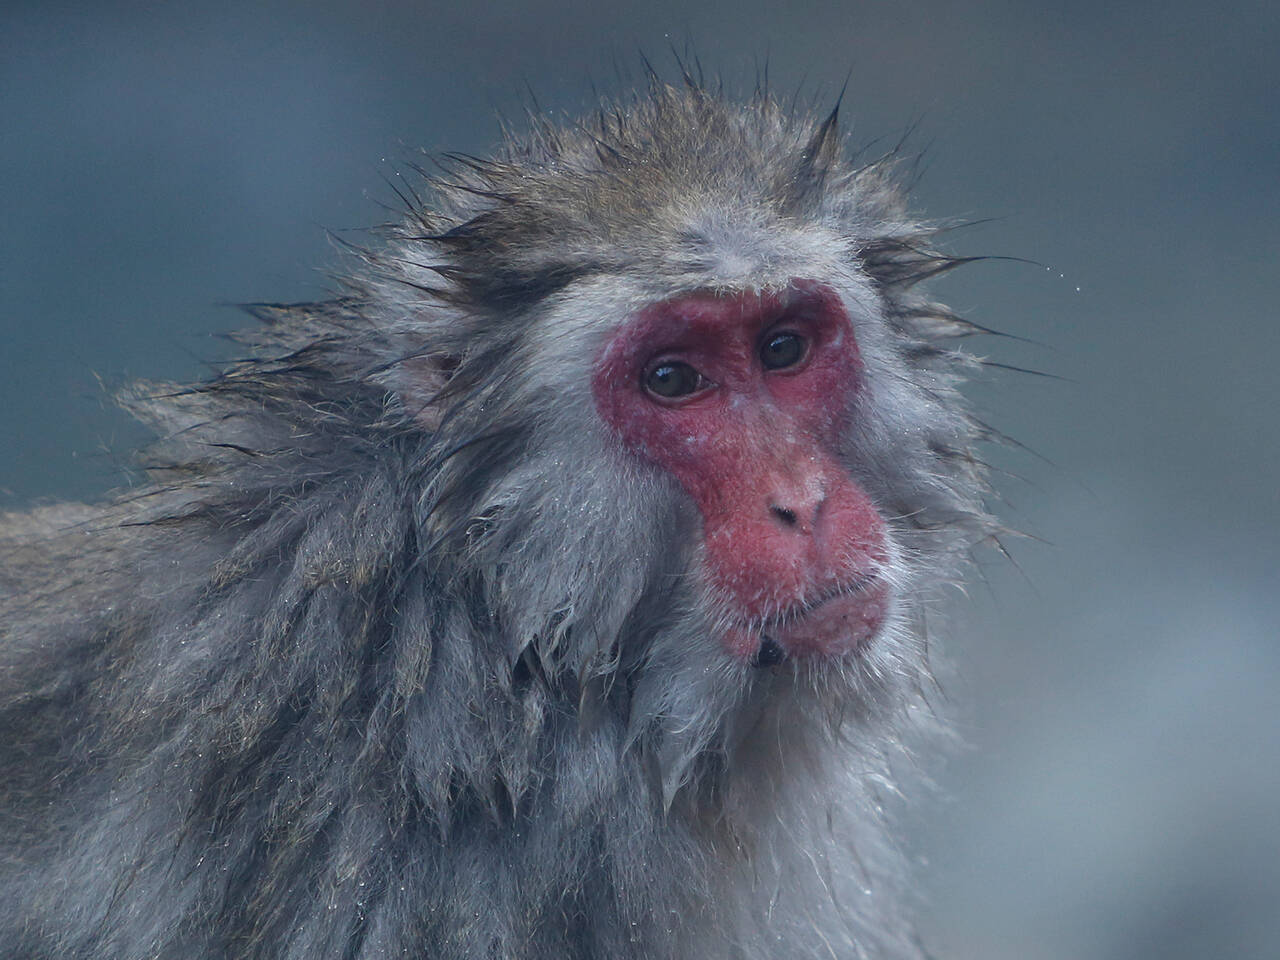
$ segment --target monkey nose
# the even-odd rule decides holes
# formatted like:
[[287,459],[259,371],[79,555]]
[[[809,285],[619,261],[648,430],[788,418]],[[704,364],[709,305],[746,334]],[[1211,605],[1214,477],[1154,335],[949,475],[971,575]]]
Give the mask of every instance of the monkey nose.
[[794,509],[774,503],[770,505],[769,509],[772,514],[782,525],[790,527],[797,525],[798,521],[798,517]]
[[769,502],[768,511],[778,526],[804,534],[812,532],[820,503],[806,504],[790,499],[775,498]]
[[817,472],[802,471],[797,474],[790,471],[779,470],[764,490],[767,512],[775,526],[800,535],[812,535],[816,529],[822,507],[827,498],[827,485]]

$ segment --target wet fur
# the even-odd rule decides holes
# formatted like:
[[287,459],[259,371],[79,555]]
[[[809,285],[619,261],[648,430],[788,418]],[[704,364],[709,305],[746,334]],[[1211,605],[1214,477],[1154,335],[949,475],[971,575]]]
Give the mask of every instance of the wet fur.
[[[456,157],[407,201],[410,215],[368,252],[331,302],[250,307],[262,326],[243,335],[249,357],[203,384],[138,386],[125,400],[161,437],[145,456],[150,482],[99,506],[59,505],[0,520],[0,939],[11,958],[716,958],[919,957],[903,898],[905,874],[882,812],[903,748],[929,720],[926,614],[989,525],[974,445],[984,437],[955,392],[968,358],[951,344],[976,329],[918,294],[917,282],[960,262],[932,250],[933,228],[909,216],[894,182],[894,158],[850,158],[834,123],[781,107],[764,94],[740,105],[691,83],[677,90],[658,84],[568,128],[537,121],[490,160]],[[843,457],[890,522],[901,602],[888,631],[861,660],[752,669],[726,656],[711,637],[721,612],[698,581],[698,516],[664,475],[627,457],[600,425],[589,396],[590,367],[607,333],[643,304],[689,291],[755,289],[813,276],[839,291],[855,325],[867,378]]]

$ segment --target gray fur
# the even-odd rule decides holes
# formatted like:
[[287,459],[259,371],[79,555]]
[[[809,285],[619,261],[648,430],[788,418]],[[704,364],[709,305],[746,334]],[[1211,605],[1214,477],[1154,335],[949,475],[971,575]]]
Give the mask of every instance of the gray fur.
[[[834,121],[788,112],[763,94],[740,106],[691,83],[679,90],[655,82],[648,92],[568,128],[539,121],[489,161],[458,157],[328,303],[250,307],[263,326],[244,335],[251,356],[203,384],[137,387],[125,401],[162,436],[146,455],[150,482],[101,506],[60,505],[0,520],[0,935],[9,958],[614,958],[917,957],[899,860],[881,806],[895,792],[894,764],[930,716],[925,616],[974,544],[992,533],[973,445],[984,437],[955,392],[968,358],[949,344],[974,328],[914,291],[916,282],[960,262],[932,251],[933,228],[909,217],[893,180],[893,157],[860,164],[847,155]],[[699,584],[698,515],[665,475],[625,455],[603,430],[589,397],[590,367],[608,333],[642,305],[688,291],[760,289],[812,276],[838,290],[853,320],[868,378],[843,456],[890,523],[900,603],[887,633],[857,660],[750,670],[711,640],[720,611]]]

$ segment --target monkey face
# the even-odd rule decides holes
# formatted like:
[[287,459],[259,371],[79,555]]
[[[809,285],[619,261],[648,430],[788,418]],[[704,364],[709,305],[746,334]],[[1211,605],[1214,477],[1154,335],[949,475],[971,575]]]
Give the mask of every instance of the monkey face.
[[871,501],[842,465],[838,451],[862,380],[862,357],[846,310],[832,287],[809,279],[794,279],[781,289],[723,295],[696,293],[652,304],[625,323],[607,342],[595,366],[592,385],[597,410],[627,450],[670,474],[697,506],[703,525],[703,574],[710,591],[730,617],[719,639],[731,655],[745,661],[775,661],[782,655],[838,657],[861,649],[879,632],[893,598],[882,573],[888,561],[885,524]]

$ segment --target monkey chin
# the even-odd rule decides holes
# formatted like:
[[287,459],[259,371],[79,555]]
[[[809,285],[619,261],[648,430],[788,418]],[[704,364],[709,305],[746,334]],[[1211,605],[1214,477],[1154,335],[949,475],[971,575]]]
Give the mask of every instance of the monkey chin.
[[836,592],[816,604],[799,606],[761,625],[735,628],[725,637],[725,645],[732,656],[758,667],[771,667],[790,658],[809,659],[835,659],[860,655],[870,646],[888,618],[892,597],[889,585],[878,579],[853,589]]

